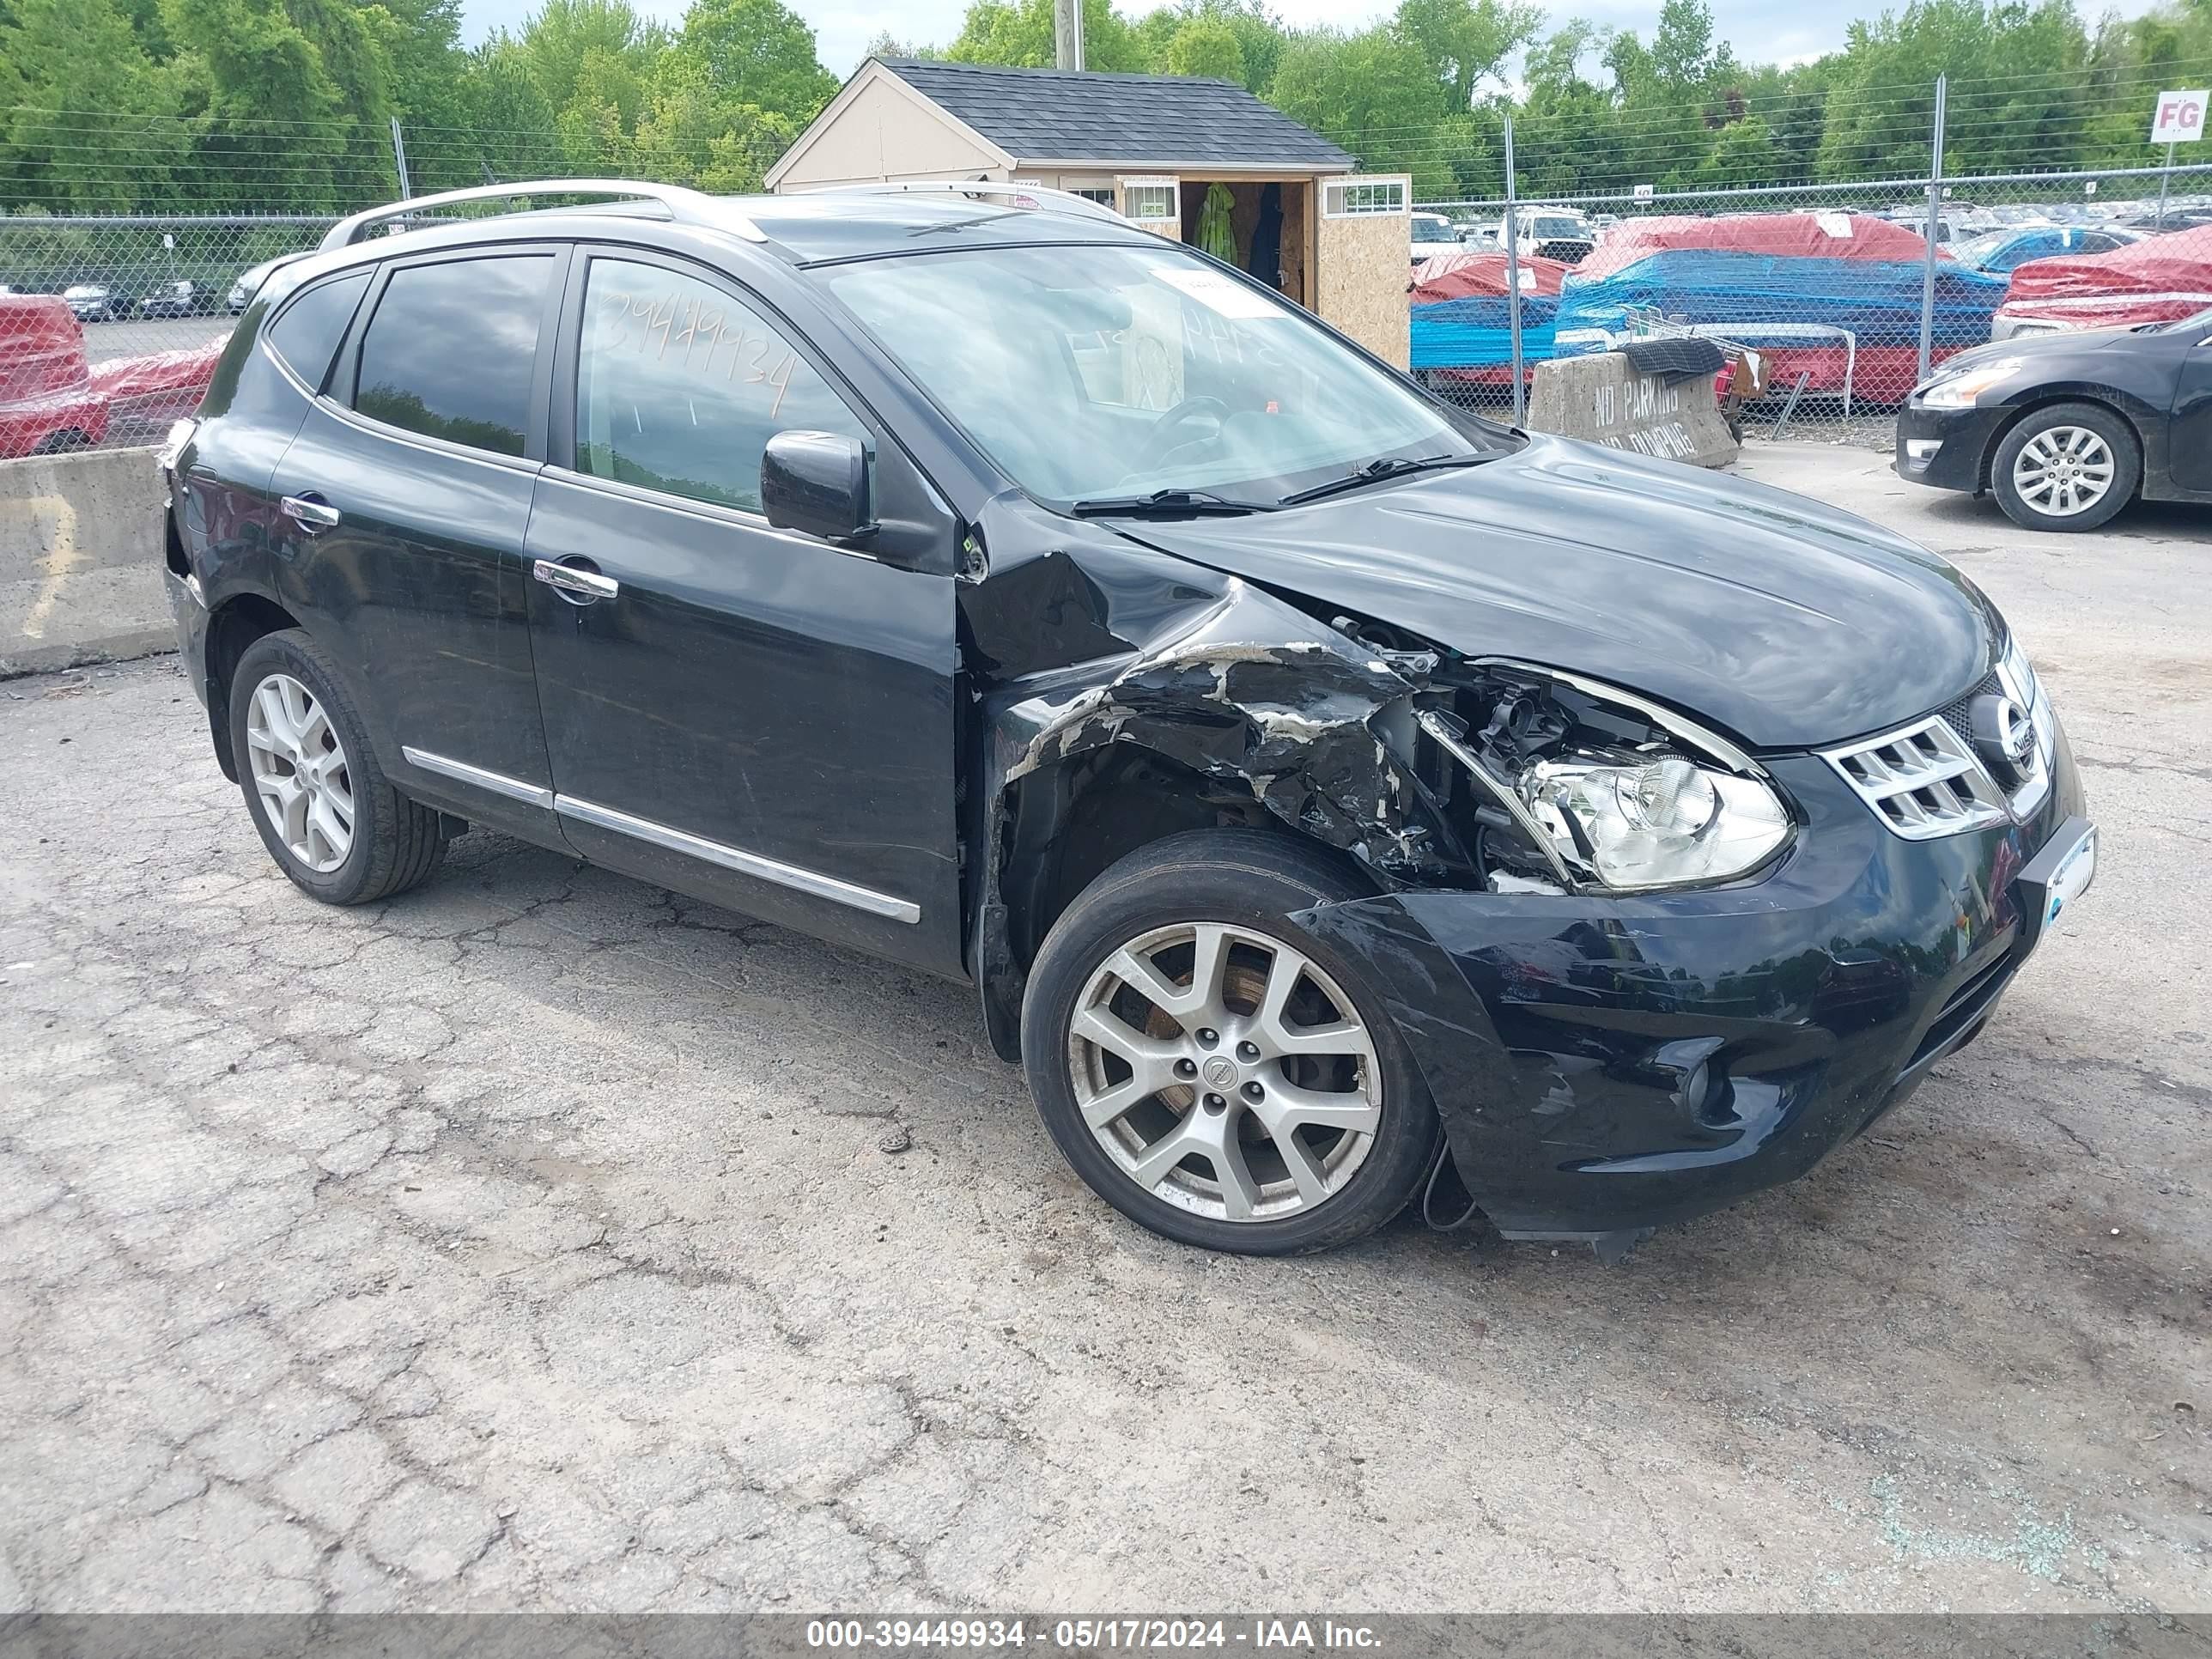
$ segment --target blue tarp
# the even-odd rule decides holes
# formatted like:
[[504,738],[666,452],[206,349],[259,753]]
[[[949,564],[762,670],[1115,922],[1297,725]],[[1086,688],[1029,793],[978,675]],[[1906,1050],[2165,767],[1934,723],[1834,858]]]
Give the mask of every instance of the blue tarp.
[[[1510,364],[1510,324],[1505,295],[1482,295],[1412,306],[1410,320],[1411,366],[1415,368],[1486,368]],[[1554,316],[1559,301],[1549,296],[1523,295],[1521,307],[1524,362],[1548,359],[1554,353]]]
[[[1917,262],[1826,258],[1715,251],[1679,250],[1657,252],[1601,278],[1570,275],[1555,319],[1558,330],[1621,330],[1628,306],[1654,306],[1670,318],[1705,325],[1818,324],[1852,330],[1862,347],[1917,344],[1924,267]],[[1937,265],[1934,332],[1937,343],[1954,347],[1986,342],[1991,314],[2005,295],[2006,282],[1942,260]]]

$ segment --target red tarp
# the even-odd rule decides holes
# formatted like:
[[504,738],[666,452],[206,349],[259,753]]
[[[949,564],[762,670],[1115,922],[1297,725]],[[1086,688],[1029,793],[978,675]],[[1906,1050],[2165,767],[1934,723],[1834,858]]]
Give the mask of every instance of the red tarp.
[[150,435],[176,419],[192,414],[199,404],[228,342],[224,336],[199,346],[106,361],[93,367],[90,376],[94,389],[109,398],[112,419],[123,428],[125,439]]
[[105,437],[108,422],[108,401],[90,385],[80,325],[64,301],[57,296],[0,295],[0,457],[17,457],[53,446],[96,443]]
[[2022,264],[2013,271],[1999,318],[2033,318],[2080,328],[2112,327],[2180,319],[2212,306],[2212,225],[2150,237],[2105,253],[2056,257]]
[[1582,278],[1607,276],[1657,253],[1677,251],[1726,252],[1767,257],[1794,257],[1894,262],[1925,260],[1926,244],[1921,236],[1904,226],[1873,216],[1837,213],[1793,213],[1707,218],[1674,216],[1629,219],[1606,231],[1591,254],[1575,269]]
[[[1414,305],[1475,297],[1502,297],[1507,294],[1507,256],[1502,252],[1468,252],[1438,255],[1427,259],[1414,270],[1411,301]],[[1558,296],[1571,265],[1542,257],[1522,256],[1522,294]]]

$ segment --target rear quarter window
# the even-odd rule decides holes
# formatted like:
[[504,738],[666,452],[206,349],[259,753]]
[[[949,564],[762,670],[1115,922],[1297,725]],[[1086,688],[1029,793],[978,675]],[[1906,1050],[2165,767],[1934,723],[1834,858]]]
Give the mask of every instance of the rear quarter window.
[[289,301],[268,328],[264,335],[271,349],[311,390],[320,392],[338,345],[368,284],[371,272],[364,270],[336,277],[306,289]]

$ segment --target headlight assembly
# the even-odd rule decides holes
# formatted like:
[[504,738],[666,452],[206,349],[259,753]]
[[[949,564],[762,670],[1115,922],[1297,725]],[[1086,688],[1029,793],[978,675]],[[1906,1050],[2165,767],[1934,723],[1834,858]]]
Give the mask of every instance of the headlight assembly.
[[1571,759],[1536,761],[1522,772],[1518,787],[1530,814],[1571,867],[1582,866],[1607,888],[1626,891],[1646,890],[1726,879],[1755,868],[1787,839],[1790,820],[1772,791],[1760,781],[1708,768],[1680,755],[1638,756],[1613,760]]
[[1714,883],[1750,873],[1783,848],[1793,830],[1790,812],[1756,763],[1729,741],[1632,693],[1525,665],[1485,661],[1468,667],[1497,677],[1485,690],[1470,686],[1455,699],[1457,713],[1431,707],[1417,715],[1419,726],[1487,796],[1490,805],[1476,817],[1491,826],[1489,845],[1495,864],[1518,863],[1528,874],[1531,854],[1562,888],[1640,893]]
[[1973,407],[1981,394],[2004,382],[2021,369],[2024,360],[2018,357],[2005,357],[1971,367],[1957,373],[1932,380],[1919,390],[1915,399],[1924,408],[1959,410]]

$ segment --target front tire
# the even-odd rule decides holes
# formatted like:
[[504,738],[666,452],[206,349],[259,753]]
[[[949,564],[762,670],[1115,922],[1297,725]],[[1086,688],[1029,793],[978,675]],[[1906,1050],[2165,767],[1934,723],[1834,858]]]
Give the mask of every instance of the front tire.
[[1281,1255],[1325,1249],[1359,1237],[1395,1216],[1412,1200],[1439,1146],[1439,1118],[1418,1070],[1360,963],[1288,922],[1291,913],[1367,894],[1350,870],[1318,848],[1273,832],[1231,829],[1180,834],[1127,856],[1096,879],[1055,922],[1033,963],[1023,1009],[1023,1053],[1030,1085],[1048,1131],[1077,1173],[1107,1201],[1146,1228],[1182,1243],[1241,1254]]
[[419,885],[437,869],[447,840],[441,815],[398,793],[376,761],[354,700],[331,660],[303,630],[287,629],[262,636],[243,652],[227,696],[231,748],[248,811],[270,855],[294,884],[322,902],[343,906],[377,902]]
[[2034,410],[2012,428],[2000,444],[1991,464],[1990,485],[2003,512],[2019,526],[2035,531],[2082,532],[2104,525],[2133,498],[2142,477],[2141,448],[2130,425],[2112,410],[2090,403],[2065,403]]

